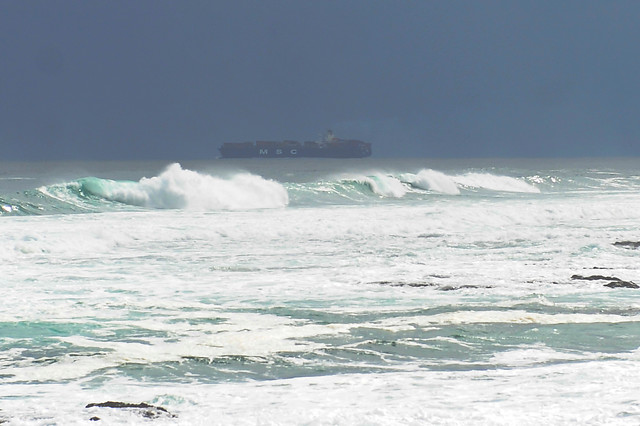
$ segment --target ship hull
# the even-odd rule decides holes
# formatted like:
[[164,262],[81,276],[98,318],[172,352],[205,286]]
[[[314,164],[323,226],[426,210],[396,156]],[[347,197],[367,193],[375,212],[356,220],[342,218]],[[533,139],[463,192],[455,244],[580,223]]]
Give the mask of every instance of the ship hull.
[[221,158],[296,158],[300,157],[309,158],[362,158],[371,156],[371,143],[354,140],[336,140],[328,143],[309,142],[301,143],[288,141],[282,142],[231,143],[224,143],[220,149]]

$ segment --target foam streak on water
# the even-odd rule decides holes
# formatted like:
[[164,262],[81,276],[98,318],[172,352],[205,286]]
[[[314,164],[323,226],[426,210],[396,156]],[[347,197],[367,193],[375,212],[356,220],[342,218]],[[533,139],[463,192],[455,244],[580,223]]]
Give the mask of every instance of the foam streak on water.
[[95,415],[110,424],[149,423],[136,409],[85,408],[86,404],[108,400],[159,405],[177,417],[160,415],[153,424],[637,424],[640,419],[640,400],[634,396],[640,369],[640,289],[607,287],[611,282],[640,283],[639,248],[613,243],[640,241],[640,179],[636,170],[617,163],[606,169],[546,169],[525,164],[488,168],[461,166],[438,170],[431,164],[394,163],[370,165],[347,161],[312,172],[295,162],[213,163],[195,169],[174,164],[159,170],[114,170],[101,177],[72,176],[56,182],[46,182],[33,170],[18,170],[14,175],[32,178],[39,185],[20,191],[0,191],[0,269],[3,299],[0,309],[0,420],[15,424],[85,424]]

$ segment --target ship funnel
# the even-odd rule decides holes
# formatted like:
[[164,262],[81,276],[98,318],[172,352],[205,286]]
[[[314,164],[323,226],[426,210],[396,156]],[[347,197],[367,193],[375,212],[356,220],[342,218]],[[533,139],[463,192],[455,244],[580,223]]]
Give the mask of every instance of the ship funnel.
[[327,130],[327,133],[325,137],[325,141],[328,142],[334,141],[336,138],[332,130]]

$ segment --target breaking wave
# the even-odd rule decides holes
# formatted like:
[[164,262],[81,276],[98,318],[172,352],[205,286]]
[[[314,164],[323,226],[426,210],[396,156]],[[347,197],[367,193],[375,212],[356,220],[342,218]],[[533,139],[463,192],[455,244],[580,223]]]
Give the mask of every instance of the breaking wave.
[[86,177],[68,183],[45,186],[8,198],[0,198],[0,215],[21,215],[93,212],[133,209],[183,209],[201,211],[264,209],[290,206],[307,206],[333,204],[365,204],[371,202],[394,202],[427,200],[433,196],[463,196],[467,194],[478,194],[484,196],[499,193],[515,193],[532,194],[540,192],[539,181],[487,173],[448,174],[430,169],[423,169],[415,173],[393,173],[375,172],[334,176],[327,179],[301,183],[279,182],[248,173],[238,173],[226,178],[218,177],[182,168],[180,164],[174,163],[157,176],[133,181],[116,180],[94,177]]
[[371,176],[363,176],[351,178],[347,178],[342,181],[348,184],[357,184],[362,185],[378,196],[393,198],[401,198],[407,193],[408,189],[397,177],[380,174],[375,174]]
[[469,173],[457,175],[451,175],[431,169],[423,169],[416,173],[391,173],[375,172],[358,175],[340,175],[331,177],[325,180],[300,184],[285,184],[293,206],[306,205],[381,202],[421,201],[429,199],[434,196],[461,196],[474,194],[482,196],[505,193],[520,194],[533,194],[541,192],[539,188],[524,179],[487,173]]
[[280,183],[247,173],[237,174],[227,179],[208,175],[185,169],[175,162],[157,177],[143,178],[138,181],[122,181],[92,177],[82,178],[69,183],[46,186],[25,192],[17,197],[7,198],[0,198],[0,215],[23,215],[111,211],[135,208],[168,209],[184,209],[204,211],[227,210],[247,210],[285,207],[289,202],[287,190]]
[[460,194],[460,190],[452,177],[440,172],[429,169],[427,170],[422,170],[416,174],[406,174],[402,175],[402,179],[413,187],[445,194],[454,195]]
[[507,192],[526,193],[537,193],[541,192],[538,188],[524,181],[508,176],[500,176],[484,173],[467,173],[467,174],[455,176],[454,180],[456,184],[463,187],[476,188],[480,188],[488,190]]
[[108,200],[141,207],[167,209],[221,210],[236,210],[285,207],[289,202],[286,189],[279,183],[248,173],[238,174],[228,179],[219,178],[184,169],[178,163],[170,165],[161,175],[150,178],[142,178],[139,182],[117,181],[92,177],[81,179],[77,182],[82,192]]
[[523,180],[517,178],[486,173],[468,173],[460,175],[450,175],[431,169],[424,169],[416,173],[387,174],[381,173],[374,173],[369,175],[344,177],[330,184],[336,193],[348,194],[353,187],[366,194],[373,195],[383,198],[402,198],[408,195],[423,195],[430,193],[450,195],[461,195],[463,191],[470,192],[486,191],[495,192],[524,193],[539,193],[540,191],[537,187]]

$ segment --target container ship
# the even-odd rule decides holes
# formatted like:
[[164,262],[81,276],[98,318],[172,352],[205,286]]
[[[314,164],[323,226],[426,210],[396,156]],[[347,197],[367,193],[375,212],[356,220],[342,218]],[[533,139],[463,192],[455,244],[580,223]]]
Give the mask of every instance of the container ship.
[[264,141],[232,143],[224,143],[219,149],[222,158],[287,158],[301,157],[324,158],[361,158],[371,156],[371,143],[361,141],[352,139],[342,139],[335,137],[332,131],[328,131],[326,137],[321,141],[313,141],[301,142],[288,140],[280,141]]

